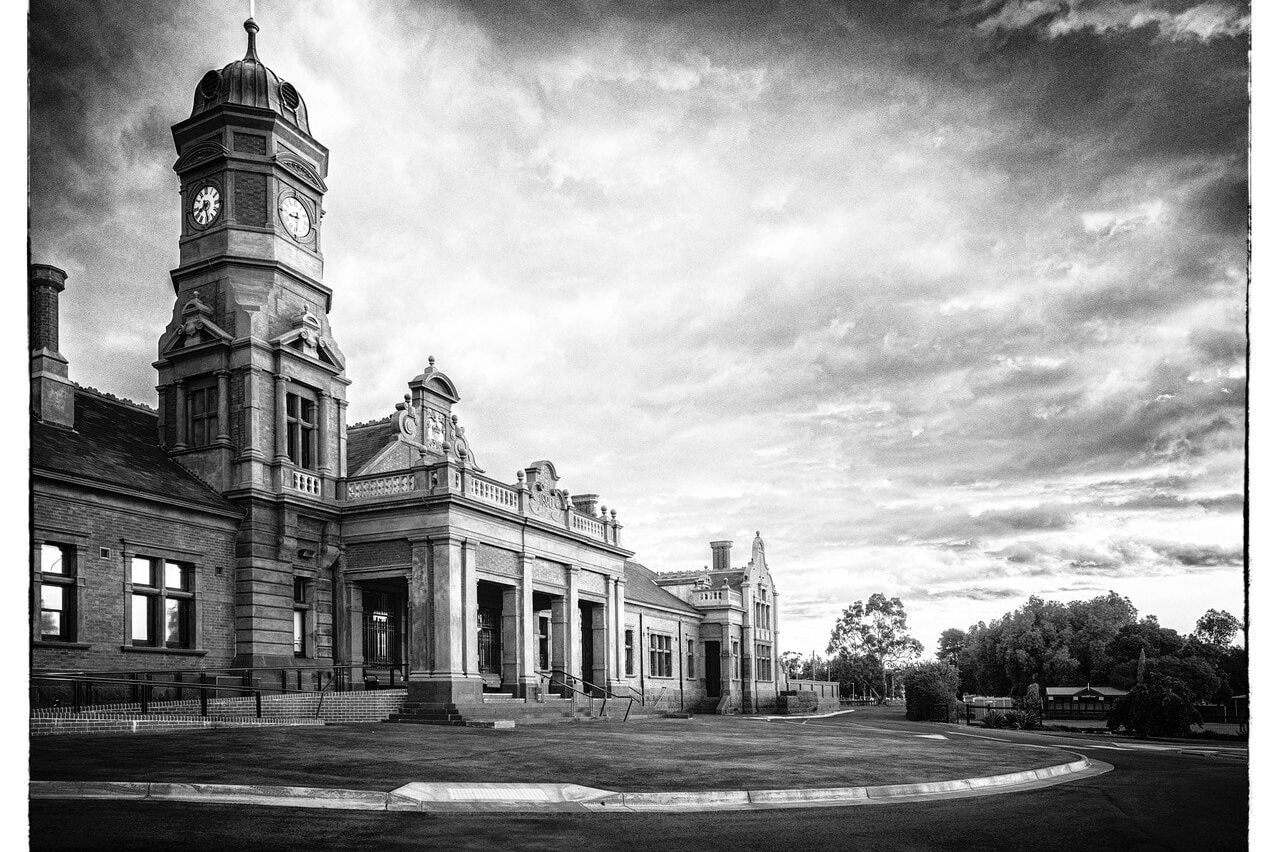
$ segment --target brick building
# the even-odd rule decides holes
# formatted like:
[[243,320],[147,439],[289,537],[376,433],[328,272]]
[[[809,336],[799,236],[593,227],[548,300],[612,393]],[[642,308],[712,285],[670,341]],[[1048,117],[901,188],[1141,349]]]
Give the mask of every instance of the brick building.
[[616,517],[594,494],[569,495],[551,461],[533,461],[509,483],[488,476],[455,409],[462,393],[432,359],[375,422],[348,426],[346,362],[328,318],[334,292],[323,281],[322,210],[330,152],[310,134],[306,101],[257,58],[257,24],[249,19],[247,55],[198,81],[190,116],[172,126],[182,213],[172,319],[160,335],[156,360],[158,404],[154,410],[74,385],[58,348],[58,305],[67,277],[53,265],[32,265],[29,280],[32,401],[32,669],[111,671],[176,668],[349,666],[357,683],[399,672],[418,705],[464,707],[497,690],[524,699],[577,687],[678,697],[680,705],[746,711],[772,707],[779,695],[776,594],[758,536],[746,567],[731,566],[731,542],[712,543],[713,569],[687,574],[657,575],[633,560]]

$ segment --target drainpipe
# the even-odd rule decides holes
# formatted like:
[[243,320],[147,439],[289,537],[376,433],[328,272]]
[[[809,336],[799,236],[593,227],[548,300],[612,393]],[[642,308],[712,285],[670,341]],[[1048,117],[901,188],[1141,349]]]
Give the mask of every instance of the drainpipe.
[[636,639],[636,650],[639,656],[640,690],[646,705],[646,686],[644,662],[644,657],[642,652],[644,631],[643,622],[643,613],[641,611],[638,617],[638,627]]
[[682,620],[677,621],[678,637],[679,644],[678,651],[680,661],[679,674],[680,712],[684,711],[684,690],[686,673],[684,664],[686,660],[684,656],[685,652],[684,639],[682,631],[683,624]]

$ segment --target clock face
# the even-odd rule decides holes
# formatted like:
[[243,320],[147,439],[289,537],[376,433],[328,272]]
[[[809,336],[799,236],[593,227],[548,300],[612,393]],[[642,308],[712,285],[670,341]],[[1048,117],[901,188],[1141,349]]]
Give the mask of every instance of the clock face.
[[280,217],[287,231],[297,239],[302,239],[310,233],[311,227],[311,222],[309,214],[306,208],[296,196],[287,196],[280,201],[279,206]]
[[209,225],[219,216],[221,208],[220,191],[212,185],[206,185],[197,192],[192,207],[191,214],[196,224],[202,227]]

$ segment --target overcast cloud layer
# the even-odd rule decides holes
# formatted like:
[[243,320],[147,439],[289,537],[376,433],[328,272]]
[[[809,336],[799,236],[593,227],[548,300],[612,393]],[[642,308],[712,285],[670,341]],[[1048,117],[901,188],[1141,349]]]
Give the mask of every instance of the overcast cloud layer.
[[[1182,631],[1210,606],[1241,613],[1248,8],[1223,2],[902,2],[473,4],[260,1],[260,57],[307,98],[313,133],[333,151],[323,241],[336,335],[348,358],[352,422],[385,416],[432,353],[462,389],[461,416],[482,465],[504,481],[533,459],[552,458],[572,493],[598,492],[626,526],[622,540],[656,571],[705,565],[710,539],[735,538],[740,562],[760,529],[782,594],[783,649],[821,651],[839,609],[878,590],[901,595],[928,650],[942,629],[1000,615],[1032,593],[1067,600],[1115,590]],[[33,259],[67,269],[62,343],[76,381],[153,404],[155,343],[172,310],[179,213],[170,125],[186,117],[201,74],[243,55],[245,3],[33,2],[31,25],[31,240]]]

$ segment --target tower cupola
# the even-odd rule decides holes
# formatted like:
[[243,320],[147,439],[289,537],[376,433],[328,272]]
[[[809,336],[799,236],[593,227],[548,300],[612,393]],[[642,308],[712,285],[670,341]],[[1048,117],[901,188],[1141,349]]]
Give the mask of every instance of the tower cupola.
[[259,27],[252,17],[243,22],[248,38],[247,51],[243,59],[229,63],[220,70],[209,70],[200,81],[195,92],[191,118],[222,104],[232,104],[270,110],[287,119],[305,133],[310,133],[307,108],[299,92],[292,84],[282,80],[260,60],[257,54],[256,37]]

